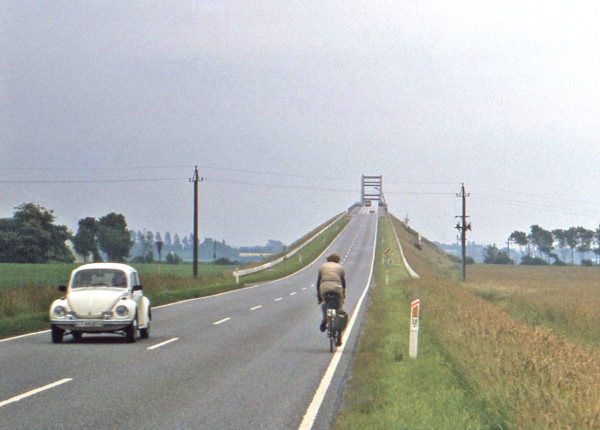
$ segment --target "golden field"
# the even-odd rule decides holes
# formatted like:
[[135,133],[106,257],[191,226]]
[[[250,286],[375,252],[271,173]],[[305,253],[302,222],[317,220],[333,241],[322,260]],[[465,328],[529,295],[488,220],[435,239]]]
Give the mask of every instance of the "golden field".
[[600,325],[600,267],[566,266],[561,267],[549,266],[523,266],[475,265],[468,268],[468,274],[466,286],[470,291],[487,299],[503,309],[514,318],[525,321],[532,325],[541,326],[551,329],[555,335],[564,336],[570,341],[580,346],[590,347],[596,350],[600,347],[600,340],[597,332]]

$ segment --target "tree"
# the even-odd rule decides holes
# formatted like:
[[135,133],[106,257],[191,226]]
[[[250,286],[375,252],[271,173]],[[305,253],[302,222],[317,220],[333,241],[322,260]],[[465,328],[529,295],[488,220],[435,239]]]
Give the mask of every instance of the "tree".
[[556,229],[551,231],[557,243],[558,247],[561,251],[562,255],[562,261],[566,261],[565,249],[566,249],[568,245],[567,242],[567,235],[565,230],[561,229]]
[[79,228],[77,234],[74,236],[73,241],[75,251],[83,256],[86,263],[90,254],[93,261],[100,261],[101,259],[99,250],[97,237],[98,225],[98,221],[92,217],[89,217],[78,220],[78,224]]
[[491,264],[514,264],[513,260],[509,258],[508,253],[499,250],[495,244],[489,245],[484,247],[483,253],[484,257],[484,263]]
[[173,239],[173,248],[176,250],[182,250],[182,246],[181,242],[180,237],[177,233],[175,233]]
[[565,232],[566,236],[566,240],[567,244],[571,250],[571,263],[573,266],[574,262],[574,251],[576,247],[578,244],[578,235],[577,228],[575,227],[571,227]]
[[130,236],[125,218],[122,214],[117,214],[113,212],[101,217],[98,221],[98,227],[97,236],[100,249],[107,254],[109,260],[118,262],[122,261],[129,256],[130,251],[133,246],[133,241]]
[[596,264],[600,264],[600,226],[595,230],[594,235],[594,244],[595,242],[596,246],[594,249],[594,251],[596,255]]
[[154,233],[151,231],[147,231],[145,234],[144,244],[143,251],[143,255],[146,256],[150,253],[153,253],[153,247],[155,239],[154,238]]
[[509,240],[515,243],[520,246],[521,252],[521,254],[524,254],[524,247],[528,246],[529,244],[529,240],[526,233],[521,231],[515,231],[509,236]]
[[532,225],[530,230],[529,239],[531,243],[537,251],[541,257],[544,254],[549,255],[553,248],[553,244],[554,240],[551,232],[542,228],[538,225]]
[[591,244],[594,237],[594,231],[585,228],[580,226],[581,227],[577,227],[577,250],[580,254],[582,262],[586,253],[592,250]]
[[13,219],[7,219],[5,220],[0,220],[3,223],[0,227],[0,262],[16,262],[14,257],[15,245],[19,240],[19,237],[13,226],[14,224]]
[[74,261],[73,255],[65,243],[72,236],[65,225],[54,225],[55,217],[52,211],[33,203],[24,203],[16,208],[12,219],[3,223],[0,238],[0,261],[22,263],[45,263],[53,261],[60,262],[70,262]]

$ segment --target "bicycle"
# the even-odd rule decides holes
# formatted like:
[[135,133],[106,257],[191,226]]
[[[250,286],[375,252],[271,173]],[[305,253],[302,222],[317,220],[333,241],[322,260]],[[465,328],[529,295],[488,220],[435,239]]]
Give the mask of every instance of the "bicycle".
[[[329,339],[330,347],[330,352],[334,351],[340,342],[343,330],[345,327],[347,316],[346,312],[338,312],[340,305],[339,307],[338,295],[335,293],[329,292],[325,294],[326,312],[326,332]],[[343,325],[343,328],[339,328]]]

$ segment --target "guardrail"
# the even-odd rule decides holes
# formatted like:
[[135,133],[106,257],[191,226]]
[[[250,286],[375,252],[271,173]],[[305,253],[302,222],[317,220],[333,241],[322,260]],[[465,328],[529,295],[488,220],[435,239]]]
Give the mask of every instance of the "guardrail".
[[404,254],[403,249],[396,231],[396,228],[389,214],[388,213],[388,217],[392,225],[393,230],[395,235],[400,252],[403,263],[410,277],[414,279],[420,279],[420,277],[411,267],[406,259]]
[[283,256],[275,260],[269,262],[262,265],[246,269],[238,270],[239,269],[234,270],[232,274],[236,279],[236,283],[239,283],[239,278],[243,276],[259,272],[271,268],[296,254],[302,249],[314,240],[334,224],[340,219],[348,213],[348,211],[345,211],[342,213],[330,223],[324,227],[313,236],[307,240],[299,246]]

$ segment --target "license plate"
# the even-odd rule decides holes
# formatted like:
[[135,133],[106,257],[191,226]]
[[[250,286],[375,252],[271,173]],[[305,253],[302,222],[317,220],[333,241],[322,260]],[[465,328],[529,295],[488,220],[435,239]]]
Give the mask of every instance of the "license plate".
[[76,327],[99,327],[103,326],[102,321],[94,320],[81,320],[76,322]]

